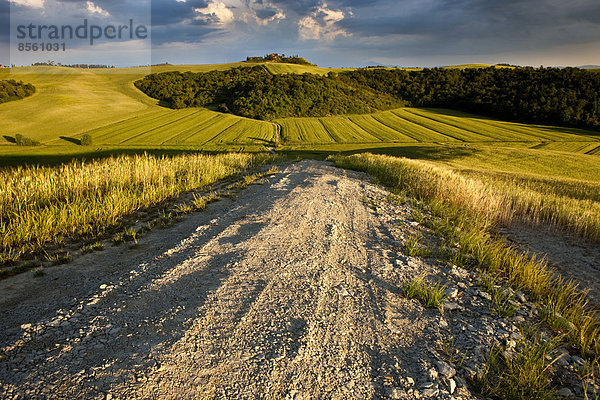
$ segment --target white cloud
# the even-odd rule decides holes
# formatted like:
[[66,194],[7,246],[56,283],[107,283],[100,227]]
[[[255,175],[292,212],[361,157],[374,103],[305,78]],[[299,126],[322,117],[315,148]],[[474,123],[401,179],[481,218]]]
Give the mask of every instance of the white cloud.
[[321,34],[321,27],[318,23],[314,18],[310,16],[306,16],[300,20],[298,24],[299,26],[299,34],[301,39],[305,40],[314,39],[316,40],[320,38]]
[[[248,6],[249,9],[245,16],[245,22],[255,22],[260,25],[264,26],[268,25],[272,23],[277,23],[281,21],[286,19],[287,17],[283,10],[270,2],[271,1],[264,0],[260,1],[255,1],[251,2]],[[268,14],[273,13],[270,17],[264,17],[260,14],[264,12],[267,10]]]
[[227,24],[235,20],[234,14],[230,8],[228,8],[226,4],[220,1],[216,0],[212,0],[205,8],[196,8],[194,11],[202,15],[195,16],[195,19],[200,20],[204,20],[208,22],[214,22],[220,24]]
[[10,2],[14,4],[32,8],[44,8],[44,0],[10,0]]
[[332,40],[339,36],[350,36],[350,34],[342,28],[336,25],[336,24],[344,19],[345,15],[343,11],[329,9],[326,3],[322,3],[320,7],[310,15],[303,18],[298,22],[298,27],[299,35],[301,40]]
[[319,13],[323,14],[323,20],[327,23],[335,23],[340,21],[344,19],[344,13],[341,11],[335,11],[327,8],[327,4],[326,5],[324,2],[322,6],[318,8],[317,13]]
[[91,14],[98,14],[106,17],[111,15],[110,14],[110,13],[100,7],[96,5],[91,1],[87,1],[86,3],[86,7],[87,11]]
[[274,22],[276,23],[287,18],[285,14],[282,10],[278,10],[274,15],[268,18],[266,18],[262,19],[255,15],[257,23],[261,25],[267,25]]

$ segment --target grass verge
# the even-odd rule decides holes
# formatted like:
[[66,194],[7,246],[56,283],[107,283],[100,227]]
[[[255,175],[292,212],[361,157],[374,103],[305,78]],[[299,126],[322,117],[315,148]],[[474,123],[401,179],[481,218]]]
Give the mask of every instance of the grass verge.
[[[600,338],[600,323],[597,309],[588,305],[585,294],[580,292],[573,283],[556,276],[544,260],[510,247],[503,239],[495,236],[493,227],[508,214],[501,212],[501,205],[519,201],[519,193],[503,192],[497,187],[489,187],[482,183],[459,176],[448,169],[436,167],[428,163],[398,158],[368,154],[350,156],[334,156],[333,160],[337,166],[367,172],[383,183],[401,192],[408,197],[413,197],[425,202],[435,218],[430,224],[431,230],[445,238],[446,242],[458,245],[458,250],[452,257],[451,261],[460,265],[470,267],[477,266],[486,273],[502,280],[516,289],[525,291],[544,307],[543,320],[552,328],[563,336],[593,366],[590,373],[597,376],[599,372]],[[495,289],[491,296],[496,299],[492,305],[500,316],[511,314],[510,298]],[[536,211],[519,213],[517,207],[513,212],[524,217],[528,215],[534,219],[539,215]],[[505,364],[504,372],[519,380],[514,369]],[[564,209],[565,215],[576,211]],[[496,361],[490,357],[491,364]]]
[[526,399],[535,400],[542,400],[555,398],[555,393],[552,387],[552,377],[550,368],[556,362],[557,358],[552,359],[551,355],[553,351],[560,347],[560,338],[556,338],[549,341],[544,340],[540,335],[534,335],[526,339],[520,340],[515,349],[505,350],[499,347],[493,347],[489,352],[486,366],[475,379],[475,386],[481,394],[495,398],[514,400]]
[[[66,239],[81,239],[88,243],[99,237],[116,232],[125,218],[135,213],[161,204],[185,192],[201,188],[275,160],[273,156],[262,154],[241,154],[233,153],[222,155],[180,155],[172,157],[162,157],[147,155],[122,156],[87,162],[76,161],[55,167],[19,167],[0,170],[0,268],[16,264],[22,258],[46,253],[46,249],[62,245]],[[113,242],[136,241],[135,232],[124,231],[115,235]],[[203,207],[211,198],[195,198],[194,208]]]
[[407,190],[415,197],[426,199],[437,199],[447,204],[471,211],[493,222],[509,223],[519,221],[551,224],[565,229],[596,242],[600,242],[600,203],[592,196],[584,193],[597,193],[597,184],[580,181],[567,184],[557,181],[553,191],[547,189],[552,180],[546,180],[543,185],[525,180],[505,179],[479,174],[463,174],[450,168],[429,162],[368,154],[360,154],[348,157],[338,156],[334,158],[339,166],[359,166],[363,170],[367,169],[386,185]]

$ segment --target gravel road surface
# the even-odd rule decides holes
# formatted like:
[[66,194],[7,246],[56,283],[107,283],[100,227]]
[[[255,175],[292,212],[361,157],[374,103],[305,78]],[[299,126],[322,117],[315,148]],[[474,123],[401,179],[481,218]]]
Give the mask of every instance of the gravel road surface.
[[[33,278],[30,272],[0,282],[0,398],[107,399],[283,399],[474,398],[466,382],[480,365],[491,343],[503,343],[519,336],[516,325],[532,313],[532,305],[524,300],[514,318],[496,319],[489,313],[489,296],[477,287],[474,273],[429,259],[423,260],[401,254],[407,235],[426,229],[411,221],[409,206],[385,201],[389,194],[360,173],[336,169],[328,163],[307,160],[289,165],[262,185],[252,185],[234,198],[221,200],[167,229],[156,229],[142,238],[137,248],[107,246],[107,250],[82,256],[65,266],[51,268],[45,277]],[[444,310],[428,309],[400,295],[401,283],[421,274],[447,285],[448,300]],[[466,354],[462,360],[448,354]]]

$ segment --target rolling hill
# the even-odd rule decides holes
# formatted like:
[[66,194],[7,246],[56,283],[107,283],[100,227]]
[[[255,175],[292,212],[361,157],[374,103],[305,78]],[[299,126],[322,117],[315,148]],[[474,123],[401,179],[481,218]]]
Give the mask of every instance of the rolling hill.
[[[0,79],[14,79],[34,84],[38,91],[29,98],[0,105],[0,115],[3,122],[0,141],[0,155],[49,154],[71,154],[130,149],[250,150],[264,150],[264,145],[273,146],[277,138],[278,127],[273,123],[248,119],[204,109],[171,110],[160,106],[158,102],[136,89],[133,82],[152,72],[181,71],[203,72],[257,64],[233,63],[217,65],[188,65],[178,66],[164,65],[151,68],[135,68],[87,70],[57,67],[26,67],[0,71]],[[392,146],[492,144],[496,146],[530,148],[540,150],[595,154],[600,153],[600,138],[596,132],[567,128],[511,123],[460,112],[440,109],[404,108],[371,114],[312,118],[297,118],[279,119],[275,121],[281,128],[282,150],[323,149],[338,150]],[[306,65],[266,63],[265,67],[272,73],[298,73],[307,72],[324,74],[334,70]],[[20,134],[41,142],[42,146],[27,148],[17,146],[5,139]],[[85,133],[91,135],[93,143],[89,148],[73,143]]]

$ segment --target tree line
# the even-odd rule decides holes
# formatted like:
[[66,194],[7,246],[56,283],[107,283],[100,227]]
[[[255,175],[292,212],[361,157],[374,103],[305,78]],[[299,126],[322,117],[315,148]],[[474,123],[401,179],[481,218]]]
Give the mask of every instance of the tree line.
[[22,99],[26,97],[31,96],[36,90],[34,86],[30,84],[26,84],[22,82],[18,82],[14,80],[0,80],[0,103],[16,100]]
[[271,119],[285,117],[311,117],[341,114],[367,113],[402,106],[442,107],[477,113],[511,121],[559,125],[588,128],[600,128],[599,109],[600,74],[574,68],[518,68],[444,69],[438,68],[409,71],[398,69],[360,69],[353,71],[323,75],[307,74],[294,74],[274,75],[261,66],[203,73],[190,73],[170,72],[150,75],[135,83],[140,90],[174,108],[220,105],[235,114],[256,119]]
[[587,128],[600,128],[598,97],[600,90],[600,74],[576,68],[533,68],[529,67],[509,68],[497,68],[492,67],[480,69],[442,69],[436,68],[419,71],[387,70],[383,69],[371,70],[358,70],[346,73],[347,79],[405,100],[412,106],[443,107],[481,114],[501,119],[519,122],[560,125]]
[[354,114],[367,113],[402,106],[403,102],[386,93],[381,93],[366,86],[351,85],[347,79],[333,73],[326,76],[311,74],[271,74],[262,66],[255,66],[203,73],[191,73],[169,72],[148,75],[134,84],[147,95],[162,101],[174,109],[190,107],[220,107],[238,115],[250,118],[267,120],[285,117],[314,117],[341,114]]

